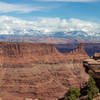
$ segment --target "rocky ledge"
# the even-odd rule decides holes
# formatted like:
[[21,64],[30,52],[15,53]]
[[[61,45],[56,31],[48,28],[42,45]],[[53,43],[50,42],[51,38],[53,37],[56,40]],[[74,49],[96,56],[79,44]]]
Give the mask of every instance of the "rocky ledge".
[[84,60],[83,63],[84,67],[86,68],[86,72],[88,72],[90,76],[92,76],[96,81],[99,88],[100,90],[100,83],[99,85],[100,81],[100,53],[95,53],[94,56],[89,59]]

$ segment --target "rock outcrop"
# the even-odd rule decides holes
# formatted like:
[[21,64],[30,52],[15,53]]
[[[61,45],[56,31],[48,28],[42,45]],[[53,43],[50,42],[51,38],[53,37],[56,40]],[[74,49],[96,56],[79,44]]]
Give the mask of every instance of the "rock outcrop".
[[100,53],[95,53],[95,56],[94,54],[93,59],[97,60],[98,62],[100,59]]
[[100,53],[95,53],[95,55],[90,59],[88,59],[84,60],[83,65],[84,63],[84,67],[86,68],[86,70],[90,75],[92,77],[95,79],[97,84],[100,90]]
[[88,58],[88,57],[85,51],[84,50],[84,45],[82,44],[79,45],[75,50],[70,53],[64,54],[61,53],[57,50],[55,45],[53,44],[45,44],[41,43],[43,44],[33,43],[0,43],[0,62],[1,66],[4,62],[4,64],[14,63],[12,64],[18,63],[16,64],[21,63],[26,63],[24,62],[29,63],[31,62],[36,63],[43,63],[41,64],[46,63],[44,64],[49,63],[62,63],[71,62],[77,60],[75,61],[80,61],[86,58]]
[[[75,49],[69,53],[66,53],[67,56],[68,54],[71,58],[79,59],[83,59],[88,58],[88,56],[86,52],[85,51],[84,44],[82,43],[78,45],[76,49]],[[75,58],[75,57],[76,57],[77,58]]]
[[47,60],[51,61],[49,60],[52,56],[52,62],[58,54],[59,56],[60,54],[55,47],[55,45],[53,44],[43,44],[27,43],[0,43],[0,51],[1,53],[0,58],[2,58],[0,63],[2,64],[3,63],[7,63],[5,64],[10,63],[15,63],[13,64],[18,63],[26,63],[24,62],[28,63],[32,62],[37,63],[45,62],[46,64],[46,60]]
[[[84,46],[85,45],[81,44],[75,50],[68,54],[63,54],[59,52],[54,44],[43,44],[23,43],[0,43],[0,62],[1,66],[0,73],[0,97],[5,98],[2,100],[21,100],[25,98],[32,98],[33,100],[37,98],[42,98],[46,100],[55,100],[55,98],[62,98],[66,91],[67,92],[69,88],[74,87],[79,87],[77,88],[83,87],[86,81],[88,81],[89,76],[88,75],[85,71],[83,65],[82,66],[82,61],[88,57],[84,50]],[[7,94],[4,96],[5,92]],[[11,99],[6,99],[9,98]]]

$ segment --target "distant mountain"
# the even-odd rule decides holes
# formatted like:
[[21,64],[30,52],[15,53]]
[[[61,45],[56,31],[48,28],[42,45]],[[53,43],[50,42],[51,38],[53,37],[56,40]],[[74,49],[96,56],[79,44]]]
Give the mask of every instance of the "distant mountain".
[[96,40],[84,39],[76,39],[69,37],[70,38],[66,37],[65,38],[61,37],[63,38],[59,37],[60,38],[56,37],[52,36],[53,37],[48,36],[50,37],[36,37],[32,35],[28,36],[30,35],[0,35],[0,43],[1,41],[10,42],[24,42],[39,43],[45,43],[60,44],[72,44],[87,43],[100,43],[100,40]]
[[[96,40],[100,40],[100,37],[94,36],[96,35],[92,36],[88,36],[88,33],[83,31],[70,31],[68,32],[56,32],[51,34],[43,35],[45,37],[52,37],[63,38],[67,38],[80,39],[87,39]],[[99,34],[100,34],[100,33],[99,32]]]
[[1,37],[10,36],[25,36],[40,37],[38,38],[42,37],[43,38],[48,37],[65,38],[81,39],[85,39],[100,40],[100,24],[93,23],[80,20],[76,19],[71,19],[68,21],[55,18],[56,19],[44,18],[40,18],[34,19],[31,21],[22,20],[17,18],[5,16],[0,16],[0,35]]
[[41,34],[43,33],[38,31],[38,32],[33,31],[35,32],[29,31],[31,34],[18,34],[18,31],[17,31],[12,35],[8,34],[6,35],[2,35],[1,33],[0,38],[4,39],[2,38],[11,37],[9,38],[16,37],[29,37],[42,38],[62,38],[75,39],[82,39],[95,40],[100,40],[100,39],[99,35],[98,37],[94,35],[95,36],[88,36],[88,33],[87,33],[83,31],[77,31],[63,32],[57,32],[50,34]]

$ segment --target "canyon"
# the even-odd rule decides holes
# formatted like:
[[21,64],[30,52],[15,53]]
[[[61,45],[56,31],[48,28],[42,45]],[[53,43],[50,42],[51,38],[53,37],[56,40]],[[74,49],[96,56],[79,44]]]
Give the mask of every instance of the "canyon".
[[80,39],[68,38],[64,38],[50,37],[37,37],[21,35],[16,35],[18,36],[14,35],[0,35],[0,41],[5,42],[17,42],[32,43],[42,43],[55,44],[57,49],[61,52],[64,53],[69,52],[73,50],[77,47],[78,44],[83,43],[85,44],[85,50],[89,56],[93,56],[95,52],[100,52],[100,40],[94,40]]
[[62,53],[57,49],[55,44],[36,43],[32,43],[10,42],[0,42],[0,89],[0,98],[2,98],[4,100],[24,100],[24,98],[30,98],[34,100],[37,99],[41,98],[45,100],[54,100],[63,97],[66,92],[72,87],[78,87],[76,88],[84,87],[85,83],[88,81],[89,77],[89,75],[85,72],[85,68],[83,66],[83,60],[89,58],[89,57],[85,51],[84,48],[84,44],[79,44],[75,49],[68,53]]

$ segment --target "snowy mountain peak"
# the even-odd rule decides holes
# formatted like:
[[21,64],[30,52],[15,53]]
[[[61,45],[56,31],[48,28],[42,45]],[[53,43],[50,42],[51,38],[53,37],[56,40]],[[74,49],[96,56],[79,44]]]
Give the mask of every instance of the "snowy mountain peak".
[[56,18],[32,18],[34,19],[30,21],[22,20],[17,18],[6,16],[0,16],[0,35],[27,35],[40,36],[59,37],[66,37],[77,38],[96,39],[100,39],[100,24],[93,23],[91,22],[87,22],[82,20],[76,19],[73,18],[68,20],[64,19]]

